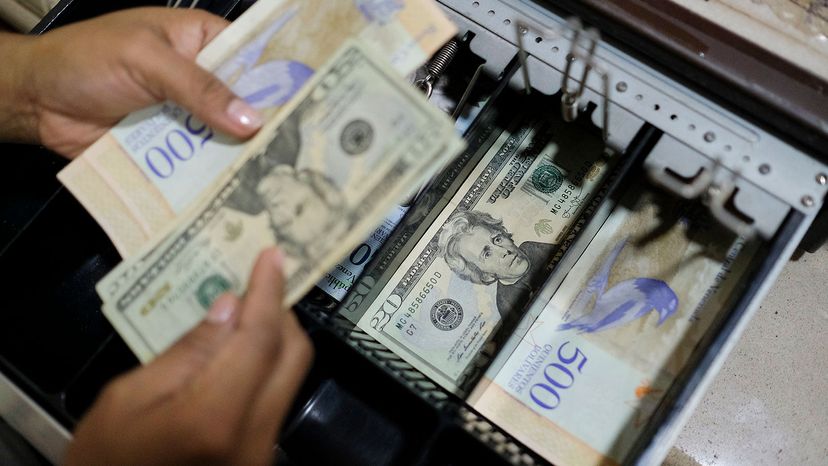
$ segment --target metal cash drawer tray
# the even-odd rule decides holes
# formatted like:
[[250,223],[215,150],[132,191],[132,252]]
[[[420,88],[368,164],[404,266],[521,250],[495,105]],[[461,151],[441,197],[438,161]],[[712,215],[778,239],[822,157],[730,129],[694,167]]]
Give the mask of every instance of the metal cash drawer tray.
[[[501,102],[520,102],[520,93],[532,90],[526,101],[548,106],[550,114],[560,115],[563,94],[575,94],[584,78],[582,62],[594,59],[596,72],[589,75],[580,93],[576,122],[595,138],[605,137],[618,162],[599,196],[571,234],[539,292],[517,314],[538,315],[619,204],[623,193],[648,176],[676,196],[694,190],[701,172],[713,173],[707,184],[732,182],[735,193],[722,201],[726,218],[761,239],[736,296],[699,342],[623,462],[653,464],[662,459],[786,261],[817,214],[825,190],[812,182],[825,165],[619,49],[625,44],[596,42],[596,55],[589,54],[589,41],[571,50],[575,30],[591,36],[544,3],[441,0],[442,4],[459,28],[484,77],[495,86],[468,134],[473,136],[486,112],[496,112],[506,125],[521,111]],[[3,243],[0,265],[11,301],[0,321],[0,413],[52,460],[56,462],[71,430],[105,382],[138,363],[100,313],[94,285],[119,259],[101,231],[67,192],[58,189],[54,176],[62,163],[39,150],[9,146],[23,161],[17,171],[38,174],[26,187],[13,182],[15,169],[9,172],[2,214],[9,227],[1,231]],[[500,364],[496,353],[484,354],[467,377],[460,395],[447,391],[338,314],[336,301],[316,289],[296,308],[317,349],[317,359],[285,428],[280,449],[281,464],[544,464],[549,457],[467,404],[466,398],[487,370]],[[40,27],[51,27],[144,2],[116,2],[105,6],[77,0],[61,2]],[[203,4],[218,14],[236,16],[244,2],[216,1]],[[496,337],[500,344],[508,345],[509,332],[524,324],[512,321]],[[567,51],[576,57],[569,86],[562,85],[567,68]],[[758,169],[763,163],[772,167],[769,176]],[[620,27],[613,36],[626,38]],[[45,255],[51,267],[42,267]],[[449,69],[449,73],[472,74]]]

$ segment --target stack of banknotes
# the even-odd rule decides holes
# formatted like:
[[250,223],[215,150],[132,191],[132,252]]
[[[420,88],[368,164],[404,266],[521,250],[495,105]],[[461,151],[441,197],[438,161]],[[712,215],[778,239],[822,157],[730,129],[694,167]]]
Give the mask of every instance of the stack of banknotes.
[[744,241],[713,221],[705,208],[649,189],[644,180],[634,181],[574,266],[565,276],[550,300],[534,304],[467,401],[474,408],[554,464],[573,465],[624,464],[661,404],[669,397],[669,392],[709,330],[722,319],[743,285],[759,243]]
[[[493,110],[482,113],[463,153],[423,192],[343,302],[340,313],[444,388],[466,397],[470,406],[555,465],[624,464],[708,331],[722,318],[743,283],[758,244],[742,240],[714,221],[702,204],[677,199],[653,189],[640,175],[627,181],[625,190],[600,199],[621,155],[608,151],[594,126],[564,123],[548,101],[502,95],[498,107],[508,118]],[[615,206],[591,238],[571,269],[556,269],[564,247],[596,198]],[[497,355],[482,378],[476,381],[477,367],[487,354]],[[517,100],[511,110],[502,101]]]
[[423,212],[424,219],[411,214],[403,228],[390,241],[397,242],[364,274],[359,285],[344,302],[342,312],[358,326],[448,390],[458,391],[478,354],[507,319],[514,319],[546,280],[561,242],[603,182],[617,157],[606,151],[601,137],[580,124],[570,124],[549,115],[548,108],[522,101],[509,121],[484,115],[470,138],[469,147],[448,172],[453,178],[441,178],[411,208]]
[[103,228],[126,259],[97,285],[106,316],[142,361],[149,361],[199,322],[217,296],[226,291],[243,292],[255,257],[263,248],[277,243],[285,251],[286,304],[293,304],[378,225],[386,214],[453,158],[464,147],[449,118],[431,105],[402,78],[416,69],[457,32],[432,1],[340,2],[285,0],[258,2],[205,48],[197,59],[266,116],[266,124],[254,138],[243,143],[215,133],[177,105],[168,102],[130,115],[61,172],[58,176]]

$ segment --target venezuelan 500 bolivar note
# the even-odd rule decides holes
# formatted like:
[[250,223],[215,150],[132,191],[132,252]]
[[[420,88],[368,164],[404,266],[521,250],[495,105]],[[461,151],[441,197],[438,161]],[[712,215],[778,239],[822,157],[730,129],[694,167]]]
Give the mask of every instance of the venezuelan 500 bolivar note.
[[479,412],[553,463],[565,466],[623,463],[654,413],[706,332],[722,315],[746,271],[757,244],[744,242],[713,221],[704,207],[648,189],[644,181],[639,179],[622,199],[547,303],[535,303],[544,308],[523,335],[515,334],[511,353],[501,354],[468,399]]
[[143,362],[155,357],[202,319],[215,297],[226,291],[243,292],[255,258],[263,248],[277,243],[285,252],[286,304],[292,305],[379,223],[388,210],[411,194],[410,190],[444,166],[463,146],[448,118],[427,104],[422,97],[385,64],[372,57],[358,42],[349,42],[288,108],[284,119],[272,121],[251,141],[248,152],[209,196],[204,196],[193,210],[185,214],[161,243],[119,266],[97,286],[104,301],[104,313]]
[[397,267],[384,276],[384,282],[375,285],[379,290],[361,314],[358,326],[438,383],[450,390],[456,390],[468,366],[504,319],[519,313],[549,273],[549,265],[558,245],[609,171],[610,162],[601,139],[580,125],[567,124],[549,116],[527,115],[492,141],[461,186],[419,237],[409,238],[413,245]]
[[[379,53],[401,74],[409,74],[456,32],[432,0],[356,0],[352,1],[296,0],[268,0],[258,2],[217,37],[199,54],[198,63],[212,72],[268,118],[289,101],[348,38],[358,37]],[[122,255],[129,256],[166,227],[207,189],[236,161],[248,145],[214,132],[182,108],[172,103],[165,103],[131,114],[59,174],[60,179],[99,223]]]

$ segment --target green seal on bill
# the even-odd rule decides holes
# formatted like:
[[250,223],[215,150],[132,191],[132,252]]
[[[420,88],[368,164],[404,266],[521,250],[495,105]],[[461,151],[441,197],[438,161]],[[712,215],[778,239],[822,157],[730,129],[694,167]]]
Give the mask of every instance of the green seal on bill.
[[200,305],[206,310],[208,310],[214,301],[222,294],[230,290],[232,285],[227,279],[219,275],[215,274],[203,280],[196,291],[196,297]]
[[560,170],[556,167],[550,164],[544,164],[537,167],[532,174],[531,179],[532,184],[539,192],[547,194],[552,193],[559,189],[563,183],[564,177]]

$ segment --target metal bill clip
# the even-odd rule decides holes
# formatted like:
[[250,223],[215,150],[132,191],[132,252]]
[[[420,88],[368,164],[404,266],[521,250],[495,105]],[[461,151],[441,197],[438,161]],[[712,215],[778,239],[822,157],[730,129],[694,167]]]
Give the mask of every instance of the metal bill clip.
[[[587,87],[587,80],[592,72],[601,78],[603,138],[606,142],[609,137],[610,77],[608,72],[595,60],[595,54],[600,38],[599,32],[593,28],[584,29],[579,19],[573,18],[567,21],[566,28],[572,31],[572,36],[570,49],[567,55],[561,85],[562,97],[561,102],[563,119],[569,123],[578,118],[581,106],[581,99]],[[518,48],[518,57],[523,77],[525,94],[531,94],[530,74],[528,63],[528,53],[525,47],[523,36],[531,30],[555,38],[564,36],[563,28],[550,29],[541,25],[528,24],[522,21],[515,21],[515,35]],[[575,81],[573,77],[573,63],[579,60],[584,63],[583,72],[576,88],[570,90],[570,80]]]
[[727,169],[722,165],[721,161],[717,159],[710,164],[706,162],[700,164],[695,174],[689,177],[681,176],[659,163],[647,164],[647,173],[651,181],[660,186],[685,199],[693,199],[701,197],[702,201],[708,208],[712,216],[724,226],[745,239],[751,238],[757,234],[757,229],[750,219],[740,212],[736,212],[730,200],[737,192],[736,180],[739,172],[733,172]]
[[531,31],[537,34],[539,39],[543,38],[548,40],[552,40],[564,37],[564,32],[559,25],[554,28],[550,28],[536,23],[530,24],[521,20],[515,21],[515,36],[518,49],[518,58],[524,83],[524,90],[527,95],[531,93],[531,88],[530,73],[528,65],[528,53],[525,47],[524,40],[524,36]]
[[[579,112],[580,100],[586,88],[588,76],[595,67],[594,55],[601,36],[595,28],[589,28],[584,30],[580,22],[576,17],[568,21],[568,25],[574,32],[569,53],[566,58],[566,64],[561,86],[562,92],[562,115],[564,120],[570,122],[576,119]],[[580,81],[574,90],[570,89],[570,80],[574,80],[572,66],[574,62],[578,60],[582,61],[584,65]],[[607,112],[608,96],[605,88],[605,112]],[[607,73],[602,73],[605,77]]]
[[707,165],[701,165],[698,170],[694,175],[687,177],[681,176],[664,165],[658,164],[647,164],[647,173],[650,180],[656,184],[670,191],[680,197],[686,199],[694,199],[705,193],[713,182],[713,171],[711,167]]
[[757,234],[757,230],[751,218],[744,218],[736,213],[735,208],[729,208],[731,198],[737,193],[736,179],[739,175],[731,172],[729,176],[725,176],[711,183],[703,197],[703,201],[708,207],[711,214],[719,223],[746,240],[753,238]]

